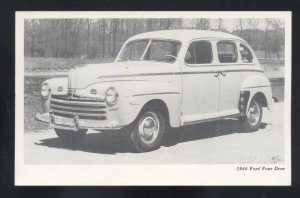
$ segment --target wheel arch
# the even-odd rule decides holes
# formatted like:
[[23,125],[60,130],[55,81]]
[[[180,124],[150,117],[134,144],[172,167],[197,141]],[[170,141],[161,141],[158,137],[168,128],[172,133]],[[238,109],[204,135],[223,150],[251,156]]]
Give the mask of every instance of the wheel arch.
[[254,99],[256,99],[262,106],[263,107],[268,107],[268,103],[265,95],[263,92],[256,92],[252,97],[250,101],[249,102]]
[[255,99],[259,100],[258,101],[262,106],[263,107],[270,109],[272,104],[270,100],[268,100],[268,92],[261,90],[243,90],[245,91],[241,91],[239,102],[239,106],[240,114],[243,116],[245,116],[248,109],[252,100]]
[[169,109],[166,103],[161,99],[152,99],[148,101],[143,105],[143,106],[140,111],[138,117],[140,117],[142,113],[148,110],[152,110],[161,112],[163,115],[165,119],[167,126],[170,126],[170,118]]

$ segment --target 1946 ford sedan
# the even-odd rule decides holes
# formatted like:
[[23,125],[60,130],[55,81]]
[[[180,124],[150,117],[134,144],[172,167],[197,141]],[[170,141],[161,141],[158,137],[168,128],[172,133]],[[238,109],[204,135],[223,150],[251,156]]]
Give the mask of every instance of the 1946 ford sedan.
[[261,123],[263,106],[270,109],[272,102],[272,96],[270,82],[265,76],[252,49],[243,39],[230,34],[212,31],[190,30],[168,30],[144,33],[131,37],[125,43],[113,63],[89,64],[82,67],[74,67],[69,73],[67,78],[55,78],[47,80],[41,86],[42,103],[44,112],[35,114],[37,120],[49,124],[63,141],[70,142],[78,141],[90,129],[102,131],[117,130],[127,135],[128,139],[137,151],[143,152],[153,150],[159,147],[167,127],[179,127],[192,124],[236,116],[246,131],[257,131]]

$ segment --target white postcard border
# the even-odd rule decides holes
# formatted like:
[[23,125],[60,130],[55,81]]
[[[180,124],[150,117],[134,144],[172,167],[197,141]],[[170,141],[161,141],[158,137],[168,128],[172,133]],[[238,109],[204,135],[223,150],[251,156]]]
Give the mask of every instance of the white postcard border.
[[[115,185],[200,185],[204,186],[209,185],[217,186],[222,185],[228,186],[233,185],[291,185],[291,12],[246,12],[241,12],[16,12],[16,44],[15,49],[16,54],[15,95],[16,96],[15,105],[15,185],[81,185],[83,186],[102,185],[106,186]],[[187,165],[189,164],[149,165],[142,164],[102,165],[28,165],[24,163],[24,53],[24,19],[29,18],[221,18],[225,18],[285,18],[285,81],[284,144],[284,164],[255,164],[255,166],[260,166],[273,167],[278,166],[285,167],[285,171],[261,171],[257,172],[249,171],[237,171],[237,166],[253,166],[253,164],[213,164],[209,165],[197,164]]]

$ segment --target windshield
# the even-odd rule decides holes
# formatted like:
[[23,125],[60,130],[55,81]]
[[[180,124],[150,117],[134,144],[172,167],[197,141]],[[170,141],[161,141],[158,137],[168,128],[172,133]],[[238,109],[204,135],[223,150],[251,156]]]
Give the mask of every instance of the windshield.
[[[181,45],[180,42],[176,41],[158,40],[151,40],[151,42],[148,48],[147,48],[149,41],[150,40],[136,40],[138,41],[133,41],[128,43],[124,48],[118,61],[139,61],[143,60],[150,61],[154,61],[171,62],[169,63],[175,62],[176,59]],[[144,51],[147,50],[146,52]]]
[[137,40],[139,41],[134,41],[127,43],[127,44],[123,50],[120,57],[118,61],[137,61],[141,60],[143,54],[146,48],[149,41],[150,40]]

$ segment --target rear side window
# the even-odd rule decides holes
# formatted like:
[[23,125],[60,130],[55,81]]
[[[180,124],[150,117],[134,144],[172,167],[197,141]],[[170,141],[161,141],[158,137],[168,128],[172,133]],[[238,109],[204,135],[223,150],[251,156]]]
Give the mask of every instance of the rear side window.
[[218,58],[220,63],[233,63],[237,62],[238,57],[237,53],[236,44],[232,42],[222,41],[217,43]]
[[210,42],[206,41],[194,41],[196,42],[192,42],[189,47],[186,54],[185,61],[188,64],[204,64],[211,63],[212,61],[212,47]]
[[242,62],[245,63],[252,63],[253,61],[253,56],[250,50],[249,49],[249,48],[242,44],[240,44],[240,48],[239,48],[242,59]]

